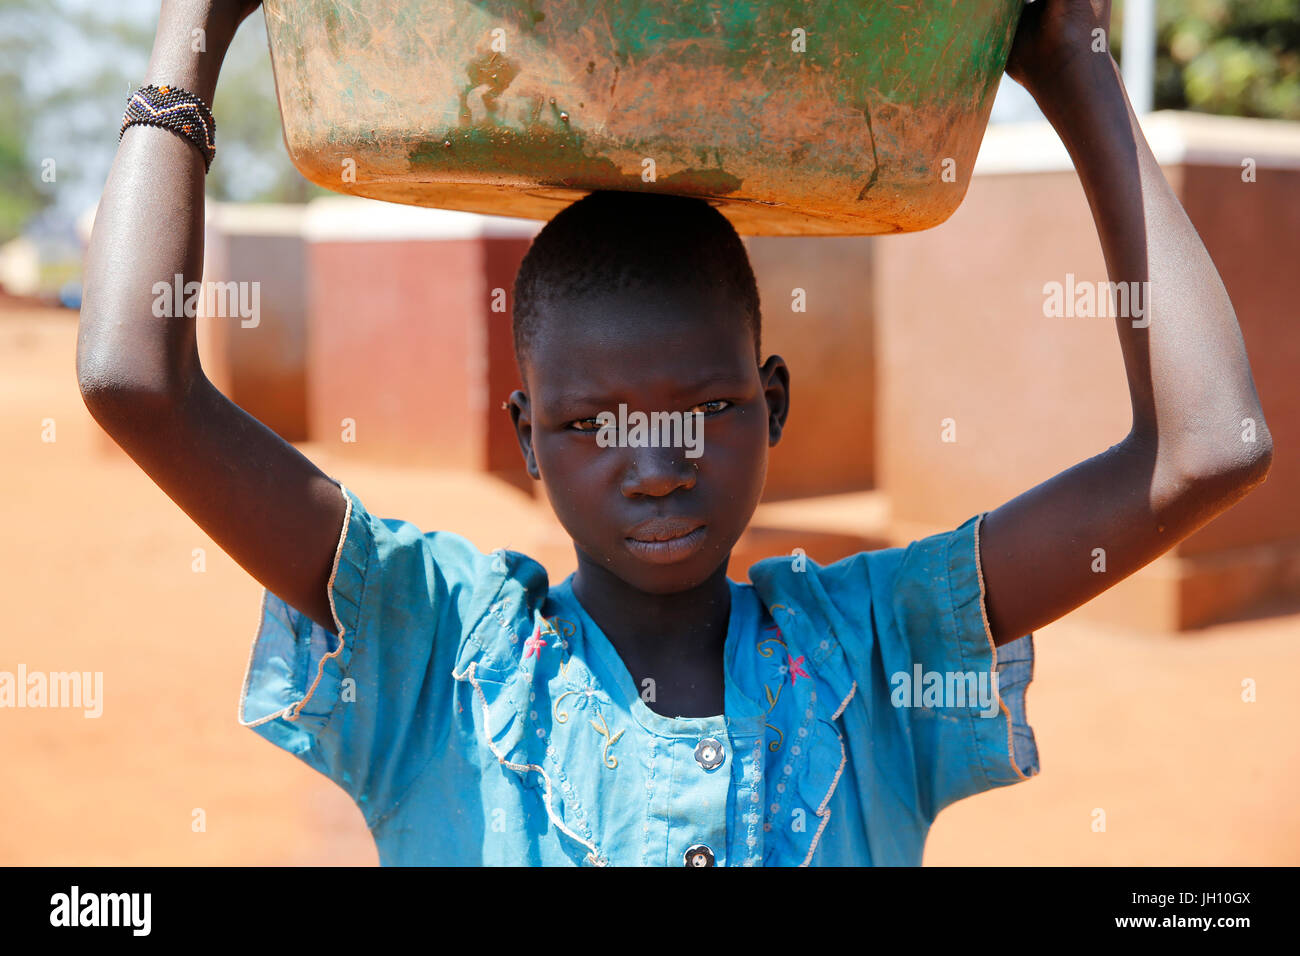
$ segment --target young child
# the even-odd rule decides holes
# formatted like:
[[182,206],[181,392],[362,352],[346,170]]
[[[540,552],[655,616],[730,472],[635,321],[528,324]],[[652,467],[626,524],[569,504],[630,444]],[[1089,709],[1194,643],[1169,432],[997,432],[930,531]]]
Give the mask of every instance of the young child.
[[[126,129],[93,230],[78,351],[78,378],[91,413],[173,500],[266,589],[238,719],[337,782],[359,804],[385,864],[674,865],[918,864],[934,816],[959,798],[1028,778],[1039,766],[1023,703],[1033,664],[1032,634],[1165,552],[1265,479],[1272,449],[1233,311],[1211,261],[1153,160],[1109,54],[1094,52],[1094,31],[1108,27],[1108,3],[1050,0],[1026,8],[1007,71],[1032,92],[1070,151],[1089,199],[1113,281],[1151,281],[1150,323],[1116,320],[1132,398],[1133,430],[1113,447],[949,532],[822,566],[786,556],[758,562],[744,586],[727,579],[728,556],[761,499],[769,448],[779,443],[789,407],[789,371],[777,355],[762,360],[758,294],[742,243],[719,212],[697,198],[597,192],[565,209],[538,234],[515,280],[515,343],[523,385],[508,402],[525,462],[575,543],[579,570],[558,584],[523,553],[479,550],[462,536],[371,515],[362,500],[220,394],[199,368],[192,318],[150,316],[154,281],[201,274],[204,143],[138,124]],[[210,103],[224,49],[251,6],[165,3],[148,78]],[[604,441],[621,403],[631,411],[698,415],[703,453]],[[190,30],[206,27],[209,54],[190,53]],[[1093,548],[1105,547],[1110,573],[1092,573]],[[1259,441],[1241,442],[1241,419],[1255,419]]]

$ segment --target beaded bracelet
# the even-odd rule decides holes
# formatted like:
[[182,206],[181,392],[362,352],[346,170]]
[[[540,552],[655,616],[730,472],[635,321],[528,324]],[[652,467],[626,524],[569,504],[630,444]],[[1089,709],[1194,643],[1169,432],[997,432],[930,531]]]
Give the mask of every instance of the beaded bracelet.
[[119,143],[126,129],[133,125],[145,125],[168,129],[191,142],[201,152],[205,165],[205,173],[209,171],[215,154],[215,122],[210,110],[201,98],[185,90],[172,86],[157,87],[152,84],[138,88],[128,99],[119,136]]

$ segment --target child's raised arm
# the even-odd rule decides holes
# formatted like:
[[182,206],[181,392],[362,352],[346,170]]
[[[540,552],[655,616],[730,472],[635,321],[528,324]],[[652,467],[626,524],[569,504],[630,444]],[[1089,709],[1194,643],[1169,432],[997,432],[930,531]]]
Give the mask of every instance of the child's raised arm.
[[[1132,430],[1121,442],[1002,505],[986,517],[980,539],[987,608],[995,643],[1011,641],[1061,617],[1151,561],[1218,515],[1263,481],[1271,465],[1272,447],[1233,308],[1211,259],[1158,166],[1130,107],[1104,35],[1110,19],[1110,0],[1041,0],[1025,9],[1006,71],[1033,95],[1069,150],[1089,201],[1112,283],[1150,282],[1147,310],[1139,322],[1122,316],[1117,323],[1132,405]],[[1093,549],[1105,549],[1107,572],[1093,573]],[[1243,441],[1243,420],[1254,420],[1256,441]]]
[[[338,487],[299,452],[220,393],[199,367],[194,318],[182,314],[160,318],[153,315],[154,284],[181,274],[184,282],[202,279],[205,164],[196,148],[169,130],[132,125],[124,133],[100,203],[85,264],[85,293],[78,336],[77,373],[81,393],[93,417],[174,502],[262,585],[330,631],[335,630],[326,590],[347,505]],[[179,86],[211,104],[221,62],[238,25],[258,4],[247,0],[165,0],[145,83]],[[205,30],[205,44],[194,43],[197,29]]]

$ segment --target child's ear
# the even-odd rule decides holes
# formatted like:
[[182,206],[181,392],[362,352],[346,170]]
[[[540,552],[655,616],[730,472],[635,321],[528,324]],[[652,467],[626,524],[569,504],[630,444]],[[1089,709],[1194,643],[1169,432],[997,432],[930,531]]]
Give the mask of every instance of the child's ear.
[[760,378],[763,384],[765,398],[768,410],[769,438],[769,446],[773,447],[779,442],[789,412],[789,370],[782,357],[774,354],[769,357],[760,368]]
[[515,390],[509,397],[507,404],[528,473],[535,480],[541,480],[532,444],[531,423],[531,409],[528,395],[523,390]]

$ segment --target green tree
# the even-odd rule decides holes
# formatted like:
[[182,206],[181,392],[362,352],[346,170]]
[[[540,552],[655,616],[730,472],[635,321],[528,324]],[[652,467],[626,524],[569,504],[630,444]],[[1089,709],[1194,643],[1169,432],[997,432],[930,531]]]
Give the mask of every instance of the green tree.
[[[143,81],[156,25],[156,4],[109,5],[77,0],[0,0],[0,243],[17,234],[33,216],[60,199],[60,212],[69,219],[95,199],[106,178],[116,149],[120,121],[129,92]],[[285,150],[263,17],[259,9],[243,26],[227,54],[215,102],[218,153],[207,182],[207,195],[216,200],[300,202],[327,192],[305,180],[294,168]],[[57,160],[57,183],[43,182],[41,162],[47,156]]]
[[[1219,114],[1300,120],[1300,0],[1158,0],[1155,108],[1189,110]],[[1112,14],[1112,42],[1118,56],[1122,56],[1122,0],[1117,0]]]
[[39,165],[28,153],[28,134],[37,109],[24,85],[25,66],[42,49],[46,37],[34,28],[41,14],[38,0],[0,0],[0,243],[17,235],[30,217],[49,205],[52,200],[52,190],[42,188]]

